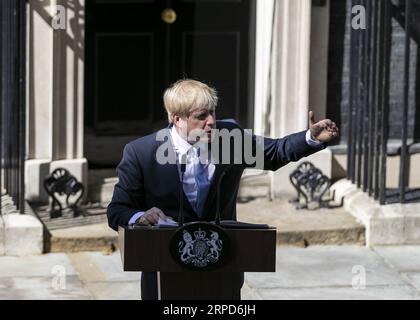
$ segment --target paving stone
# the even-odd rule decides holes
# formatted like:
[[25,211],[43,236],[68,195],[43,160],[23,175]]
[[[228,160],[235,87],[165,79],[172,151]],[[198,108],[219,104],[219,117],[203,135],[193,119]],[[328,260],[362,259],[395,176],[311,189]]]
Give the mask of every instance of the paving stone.
[[141,276],[141,272],[124,272],[119,251],[109,254],[104,254],[100,252],[84,252],[69,254],[69,257],[77,271],[78,271],[84,282],[103,282],[108,281],[113,282],[124,281],[122,282],[129,281],[138,282]]
[[277,249],[277,264],[275,273],[246,273],[246,280],[251,287],[259,289],[262,288],[286,288],[309,287],[342,286],[351,286],[354,277],[360,275],[359,266],[363,267],[365,272],[367,285],[405,285],[398,272],[387,266],[382,259],[369,249],[364,247],[352,246],[312,246],[305,249],[301,248],[286,247]]
[[420,271],[420,245],[406,246],[392,246],[374,247],[374,251],[375,251],[394,267],[400,271]]
[[244,300],[262,300],[262,297],[256,292],[258,291],[254,289],[249,287],[249,285],[245,282],[242,288],[241,293],[241,299]]
[[60,286],[58,281],[54,281],[53,277],[24,277],[4,278],[0,278],[0,300],[25,300],[29,299],[38,300],[56,300],[60,299],[73,300],[80,300],[91,299],[92,297],[80,281],[77,276],[67,276]]
[[95,282],[87,283],[86,286],[93,295],[95,299],[102,300],[141,300],[140,291],[140,282],[138,279],[137,281],[117,282]]
[[4,255],[5,251],[4,242],[5,238],[4,229],[4,222],[1,215],[0,216],[0,256]]
[[299,288],[277,289],[273,290],[269,289],[264,289],[258,290],[259,295],[261,295],[264,300],[321,300],[420,300],[420,296],[419,293],[409,286],[403,286],[375,286],[367,287],[363,290],[356,290],[351,287],[327,287],[305,288]]
[[412,272],[408,273],[402,273],[402,275],[408,279],[409,283],[412,285],[420,292],[420,272]]
[[68,276],[77,274],[66,254],[60,253],[55,253],[53,254],[47,254],[34,256],[20,257],[7,257],[9,256],[0,257],[0,278],[15,277],[48,277],[53,276],[53,268],[56,266],[60,266],[64,267],[65,271]]
[[[415,247],[400,246],[379,251],[359,246],[311,246],[307,248],[279,247],[277,251],[277,273],[245,273],[245,285],[242,290],[242,299],[247,300],[270,299],[420,299],[420,271],[411,270],[416,261]],[[126,273],[122,271],[120,253],[104,254],[100,252],[82,252],[69,254],[50,254],[27,257],[0,257],[0,299],[140,299],[140,273]],[[360,273],[352,268],[362,266],[366,273],[366,289],[355,290],[352,286],[352,282],[360,286]],[[65,273],[65,289],[60,289],[59,275],[60,267]],[[401,270],[392,267],[382,255],[395,259],[399,264]],[[413,256],[414,262],[410,261]]]
[[87,254],[95,263],[107,276],[107,281],[127,281],[129,280],[134,281],[138,281],[141,276],[141,272],[124,272],[122,264],[121,256],[119,250],[109,255],[105,255],[99,252],[88,252]]

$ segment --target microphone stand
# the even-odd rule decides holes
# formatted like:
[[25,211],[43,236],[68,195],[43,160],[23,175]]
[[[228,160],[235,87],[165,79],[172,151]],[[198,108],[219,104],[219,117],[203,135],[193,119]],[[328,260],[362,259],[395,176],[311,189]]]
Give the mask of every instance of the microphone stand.
[[218,181],[217,185],[216,204],[216,211],[215,224],[219,226],[220,224],[221,217],[220,208],[220,189],[222,180],[226,173],[226,170],[224,170],[221,174]]
[[180,204],[178,219],[178,222],[179,226],[183,226],[184,224],[184,216],[183,209],[184,203],[183,186],[184,176],[186,169],[186,156],[185,154],[181,156],[181,162],[180,166],[181,180],[179,192]]

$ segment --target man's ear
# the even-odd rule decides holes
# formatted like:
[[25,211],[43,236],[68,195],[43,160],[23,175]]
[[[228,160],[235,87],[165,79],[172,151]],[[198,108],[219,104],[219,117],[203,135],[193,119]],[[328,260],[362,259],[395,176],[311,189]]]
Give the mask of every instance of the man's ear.
[[174,126],[179,128],[180,126],[180,120],[181,120],[180,116],[176,115],[178,114],[173,114],[172,117],[172,121],[174,125]]

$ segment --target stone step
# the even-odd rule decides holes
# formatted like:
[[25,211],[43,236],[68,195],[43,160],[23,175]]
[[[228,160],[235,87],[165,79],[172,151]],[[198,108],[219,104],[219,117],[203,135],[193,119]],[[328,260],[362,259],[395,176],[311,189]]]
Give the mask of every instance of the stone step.
[[[277,228],[277,245],[287,245],[305,247],[312,245],[341,245],[348,244],[365,245],[365,228],[342,208],[311,210],[297,210],[286,200],[269,201],[265,199],[258,199],[245,203],[238,203],[238,219],[245,222],[269,224]],[[117,233],[109,228],[106,222],[95,224],[62,229],[50,230],[49,249],[46,251],[55,252],[103,251],[110,252],[118,248]]]
[[365,245],[365,229],[362,225],[358,227],[328,230],[309,230],[277,232],[277,245],[284,246],[292,246],[307,247],[311,245],[347,245],[351,244],[358,245]]
[[[115,251],[118,247],[118,243],[117,234],[110,234],[105,225],[100,224],[98,225],[85,226],[59,230],[54,230],[49,241],[49,247],[46,252],[72,252],[95,251],[101,251],[107,253]],[[347,228],[331,230],[310,230],[288,231],[278,231],[277,236],[277,246],[288,246],[307,247],[313,245],[343,245],[348,244],[365,245],[365,230],[362,225],[361,227]],[[102,229],[101,232],[92,233],[90,229]]]
[[313,210],[304,209],[299,210],[289,203],[288,199],[285,198],[271,201],[264,199],[258,199],[245,203],[238,203],[237,210],[238,220],[253,223],[265,223],[277,228],[277,245],[293,245],[305,247],[311,245],[337,245],[350,244],[365,245],[365,229],[364,225],[360,223],[342,207],[328,209],[324,208]]
[[117,245],[118,236],[116,232],[109,228],[107,223],[97,223],[99,224],[94,224],[61,229],[50,230],[50,234],[46,240],[45,245],[47,252],[71,252],[94,251],[112,252],[116,250],[118,243]]

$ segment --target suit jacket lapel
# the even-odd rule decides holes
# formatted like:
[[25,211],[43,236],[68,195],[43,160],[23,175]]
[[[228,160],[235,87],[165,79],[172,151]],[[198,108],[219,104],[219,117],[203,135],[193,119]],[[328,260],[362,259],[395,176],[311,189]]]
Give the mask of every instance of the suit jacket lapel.
[[212,214],[216,214],[217,213],[213,212],[208,211],[212,208],[212,204],[216,201],[217,190],[217,186],[222,172],[228,169],[229,165],[223,164],[216,164],[215,171],[214,175],[213,176],[211,185],[204,209],[203,219],[208,217]]

